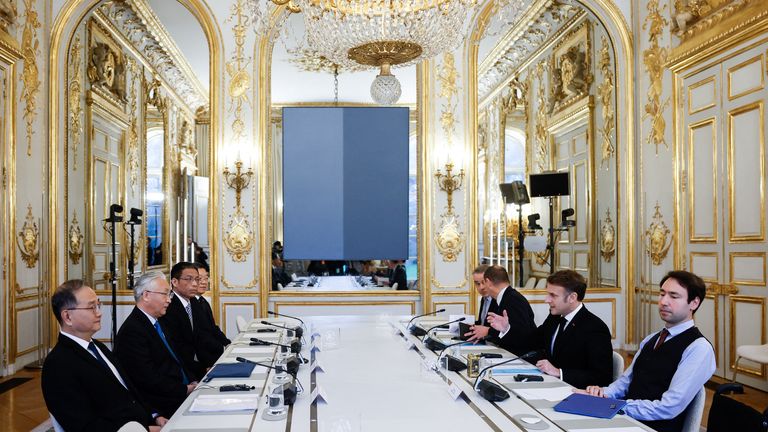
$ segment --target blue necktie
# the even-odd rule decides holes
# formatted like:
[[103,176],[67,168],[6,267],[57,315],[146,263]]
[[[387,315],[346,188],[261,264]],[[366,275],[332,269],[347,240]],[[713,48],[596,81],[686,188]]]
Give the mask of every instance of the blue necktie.
[[95,344],[92,340],[88,345],[88,349],[95,357],[98,362],[111,373],[112,372],[108,365],[104,359],[96,348]]
[[159,321],[156,321],[154,326],[162,341],[168,350],[172,357],[177,363],[180,367],[183,381],[184,385],[189,384],[189,380],[185,373],[181,364],[174,352],[168,343],[168,342],[160,325]]

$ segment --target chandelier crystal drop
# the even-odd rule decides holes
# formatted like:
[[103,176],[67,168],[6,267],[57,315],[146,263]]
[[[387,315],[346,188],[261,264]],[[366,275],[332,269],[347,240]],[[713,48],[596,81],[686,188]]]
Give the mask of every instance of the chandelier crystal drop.
[[389,73],[388,67],[382,67],[382,71],[374,80],[371,85],[370,92],[372,98],[377,104],[384,105],[391,105],[396,103],[401,95],[401,87],[400,83],[395,76]]

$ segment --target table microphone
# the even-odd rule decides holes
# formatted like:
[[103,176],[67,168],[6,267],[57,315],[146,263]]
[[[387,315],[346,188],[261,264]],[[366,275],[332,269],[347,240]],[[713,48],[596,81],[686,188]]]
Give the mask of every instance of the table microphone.
[[[450,371],[458,372],[463,370],[467,368],[467,366],[464,362],[457,358],[448,354],[446,357],[446,368]],[[437,363],[439,364],[444,353],[446,349],[457,345],[461,345],[467,343],[466,341],[460,341],[448,345],[443,348],[440,352],[437,359]]]
[[416,319],[426,316],[435,315],[446,311],[444,308],[436,311],[420,315],[414,316],[406,325],[406,329],[409,329],[410,333],[415,336],[419,337],[425,335],[426,333],[423,328],[416,326],[410,327],[412,322]]
[[459,317],[461,318],[444,323],[434,326],[429,329],[426,334],[422,340],[425,346],[429,349],[433,351],[445,349],[446,345],[444,343],[438,340],[431,337],[430,333],[436,328],[455,323],[463,321],[467,318],[465,317]]
[[284,314],[277,313],[272,311],[267,311],[268,314],[276,316],[280,316],[297,320],[300,322],[301,322],[302,326],[306,327],[305,322],[299,318],[297,317]]
[[[294,405],[297,395],[296,385],[292,383],[286,383],[281,386],[283,392],[285,405]],[[236,357],[237,362],[250,363],[272,369],[274,369],[278,372],[287,372],[291,374],[293,378],[297,380],[296,373],[291,373],[281,366],[274,366],[262,363],[252,361],[242,357]]]
[[296,333],[296,337],[301,338],[303,335],[303,330],[301,326],[293,328],[279,325],[271,323],[267,321],[262,320],[260,323],[262,324],[271,326],[279,328],[286,330],[294,331]]
[[534,350],[519,356],[511,358],[502,362],[490,365],[481,370],[476,379],[473,388],[485,399],[492,402],[502,401],[509,398],[509,393],[501,386],[488,380],[484,380],[480,381],[487,370],[521,359],[525,360],[542,354],[542,350]]
[[283,347],[290,348],[292,353],[299,353],[301,350],[301,343],[296,339],[291,341],[290,345],[284,344],[263,340],[256,338],[250,338],[251,342],[250,345],[271,345]]

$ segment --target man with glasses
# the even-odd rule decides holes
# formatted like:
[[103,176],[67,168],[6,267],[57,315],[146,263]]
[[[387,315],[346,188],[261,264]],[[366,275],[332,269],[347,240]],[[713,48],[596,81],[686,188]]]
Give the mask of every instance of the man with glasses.
[[158,271],[150,271],[137,278],[134,290],[136,305],[119,330],[116,341],[116,354],[118,358],[141,395],[147,401],[163,415],[170,418],[189,394],[194,390],[197,384],[175,348],[174,333],[158,319],[165,314],[169,304],[171,291],[164,274]]
[[192,301],[198,303],[201,317],[195,317],[195,322],[200,323],[199,328],[199,340],[200,340],[198,353],[204,366],[208,367],[212,366],[221,355],[225,347],[231,343],[231,342],[222,331],[215,322],[211,307],[204,295],[209,288],[209,270],[207,265],[203,264],[197,264],[200,280],[197,294]]
[[42,373],[42,391],[49,411],[65,431],[116,431],[125,424],[134,421],[156,432],[167,421],[165,417],[158,416],[142,403],[137,392],[116,358],[106,346],[92,337],[101,327],[101,306],[95,292],[80,280],[70,280],[59,286],[51,298],[52,311],[60,325],[60,333],[57,344],[47,356]]
[[212,366],[203,364],[200,358],[200,352],[201,337],[204,327],[199,321],[203,314],[194,296],[198,295],[200,277],[197,264],[189,262],[180,262],[171,267],[171,285],[173,292],[166,314],[160,319],[163,323],[175,337],[175,343],[173,347],[179,355],[182,362],[186,365],[193,375],[192,380],[200,380],[206,373],[206,367]]

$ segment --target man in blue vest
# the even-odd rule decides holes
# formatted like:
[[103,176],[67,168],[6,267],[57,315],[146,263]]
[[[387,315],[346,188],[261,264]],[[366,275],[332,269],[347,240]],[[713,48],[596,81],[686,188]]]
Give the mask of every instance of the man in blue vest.
[[706,292],[705,282],[699,277],[686,271],[671,271],[661,280],[658,304],[660,317],[665,323],[665,329],[648,336],[641,342],[638,352],[630,366],[621,377],[607,387],[591,386],[586,389],[587,393],[597,396],[623,399],[627,401],[625,413],[660,432],[679,432],[683,429],[686,409],[705,383],[709,380],[716,368],[714,351],[711,344],[694,325],[693,316],[705,298]]

